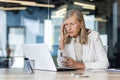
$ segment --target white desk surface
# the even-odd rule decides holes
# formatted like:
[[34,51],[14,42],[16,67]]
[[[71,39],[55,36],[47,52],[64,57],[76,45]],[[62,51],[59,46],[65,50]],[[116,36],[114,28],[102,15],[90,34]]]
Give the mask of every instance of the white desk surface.
[[[33,74],[26,74],[21,70],[23,69],[0,69],[0,80],[120,80],[120,72],[118,73],[112,73],[104,71],[79,71],[81,70],[75,71],[69,71],[59,72],[43,71],[35,70],[35,73]],[[82,75],[76,76],[72,74],[74,73],[81,74],[82,72]],[[83,76],[87,76],[88,77],[83,77]]]

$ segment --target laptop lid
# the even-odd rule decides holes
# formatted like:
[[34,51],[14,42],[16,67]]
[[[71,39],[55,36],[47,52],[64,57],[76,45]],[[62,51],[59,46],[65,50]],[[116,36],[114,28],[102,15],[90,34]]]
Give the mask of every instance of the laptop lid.
[[43,70],[56,71],[58,70],[56,68],[53,60],[49,50],[46,44],[25,44],[22,46],[23,52],[25,56],[26,57],[30,59],[35,60],[35,69]]

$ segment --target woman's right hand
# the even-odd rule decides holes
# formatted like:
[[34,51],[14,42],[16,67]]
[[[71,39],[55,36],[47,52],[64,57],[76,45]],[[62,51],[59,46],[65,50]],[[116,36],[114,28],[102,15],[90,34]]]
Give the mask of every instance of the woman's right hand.
[[65,24],[62,24],[60,31],[60,42],[62,40],[63,41],[69,36],[66,31],[65,28]]

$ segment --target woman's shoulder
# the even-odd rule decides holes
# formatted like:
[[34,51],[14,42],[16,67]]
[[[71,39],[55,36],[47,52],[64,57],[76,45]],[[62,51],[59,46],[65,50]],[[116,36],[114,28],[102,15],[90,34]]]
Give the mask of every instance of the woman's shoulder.
[[94,30],[89,29],[91,35],[92,34],[98,34],[100,33]]
[[100,33],[94,30],[89,29],[88,32],[88,37],[97,37],[99,34]]

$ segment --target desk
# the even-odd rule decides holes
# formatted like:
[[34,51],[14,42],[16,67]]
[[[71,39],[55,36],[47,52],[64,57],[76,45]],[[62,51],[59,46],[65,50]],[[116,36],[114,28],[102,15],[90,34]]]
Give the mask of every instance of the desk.
[[[41,71],[35,70],[35,73],[33,74],[23,74],[25,73],[21,70],[23,69],[0,69],[0,80],[120,80],[120,73],[110,73],[103,71],[96,72],[92,71],[93,72],[89,71],[80,71],[78,70],[79,71],[75,71],[59,72],[43,71]],[[90,77],[76,77],[70,74],[73,73],[84,73],[81,75],[86,75]]]

